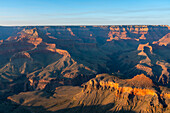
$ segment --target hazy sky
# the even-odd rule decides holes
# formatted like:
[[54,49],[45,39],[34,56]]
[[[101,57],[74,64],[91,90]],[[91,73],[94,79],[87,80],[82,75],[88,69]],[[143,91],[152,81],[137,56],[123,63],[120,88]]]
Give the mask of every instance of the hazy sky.
[[105,25],[136,24],[163,24],[170,25],[170,0],[0,0],[0,25]]

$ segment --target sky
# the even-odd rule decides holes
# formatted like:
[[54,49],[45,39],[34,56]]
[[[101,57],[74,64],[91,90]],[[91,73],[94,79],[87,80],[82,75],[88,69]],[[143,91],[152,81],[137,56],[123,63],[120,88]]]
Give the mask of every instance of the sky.
[[37,25],[170,25],[170,0],[0,0],[0,25],[5,26],[16,26]]

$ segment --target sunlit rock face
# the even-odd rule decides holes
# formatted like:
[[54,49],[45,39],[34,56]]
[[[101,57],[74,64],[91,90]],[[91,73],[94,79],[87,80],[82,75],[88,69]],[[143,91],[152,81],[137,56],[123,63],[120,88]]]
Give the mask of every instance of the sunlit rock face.
[[168,46],[169,43],[170,45],[170,33],[167,34],[163,37],[160,39],[158,40],[160,41],[154,41],[153,44],[158,44],[160,46]]
[[110,31],[108,35],[108,37],[109,37],[111,38],[106,40],[108,41],[117,40],[123,39],[128,40],[126,39],[139,41],[142,40],[151,40],[151,39],[154,40],[154,38],[159,38],[157,37],[148,37],[149,39],[148,39],[145,37],[149,35],[147,34],[153,33],[154,35],[154,36],[157,34],[153,32],[155,31],[153,30],[157,31],[158,30],[162,30],[164,29],[168,31],[168,26],[164,27],[166,26],[151,26],[143,25],[139,26],[135,25],[137,26],[110,26]]
[[[9,84],[1,88],[3,93],[6,94],[6,89],[11,90],[13,90],[11,86],[11,84],[12,84],[18,81],[22,78],[26,80],[21,81],[19,81],[29,87],[24,88],[24,86],[20,89],[31,90],[42,89],[46,88],[47,85],[50,84],[50,81],[54,81],[56,82],[56,86],[61,85],[70,84],[80,84],[80,81],[79,83],[75,82],[72,83],[72,79],[76,78],[77,77],[81,80],[83,77],[88,76],[87,78],[91,78],[90,76],[94,74],[96,73],[96,71],[83,64],[81,64],[74,60],[70,54],[67,50],[60,49],[55,47],[58,44],[50,42],[51,43],[49,43],[43,40],[48,40],[52,39],[45,35],[41,34],[41,30],[40,32],[37,28],[27,27],[22,30],[13,36],[1,41],[0,55],[4,61],[2,60],[0,64],[1,67],[0,72],[1,77],[0,78],[0,82],[3,84]],[[68,80],[64,83],[63,81],[66,79]],[[61,81],[64,84],[60,84]],[[16,83],[16,87],[18,85],[20,85]]]
[[[170,30],[170,26],[160,25],[153,26],[151,25],[122,25],[118,26],[50,26],[8,27],[0,27],[0,97],[4,99],[8,99],[20,105],[28,112],[38,112],[36,108],[38,106],[43,106],[42,112],[59,110],[59,113],[67,109],[69,113],[83,109],[96,112],[95,109],[102,108],[101,113],[108,111],[116,112],[120,111],[141,112],[145,113],[156,112],[169,112],[170,106],[169,86],[170,79],[169,75],[170,71],[169,36]],[[19,106],[15,109],[22,111]],[[5,100],[6,104],[12,104]],[[0,104],[0,108],[4,103]],[[81,85],[85,88],[80,87]]]
[[147,77],[143,74],[139,75],[136,75],[134,78],[130,79],[125,79],[125,80],[117,78],[114,76],[110,76],[106,74],[100,74],[102,75],[97,75],[95,79],[91,79],[90,81],[83,85],[85,89],[87,88],[91,89],[95,88],[93,89],[104,89],[117,90],[117,92],[123,93],[128,92],[126,93],[131,93],[135,95],[139,95],[143,96],[148,95],[156,95],[155,91],[151,89],[153,88],[151,87],[154,87],[154,84],[151,79]]
[[[166,52],[165,57],[159,57],[164,53],[155,53],[155,51],[162,52],[168,51],[169,45],[168,47],[169,30],[169,26],[165,26],[137,25],[124,25],[120,26],[49,26],[45,27],[41,26],[37,27],[36,26],[26,27],[1,27],[3,34],[0,43],[0,53],[3,57],[4,60],[0,63],[1,67],[4,67],[13,55],[19,53],[26,52],[31,55],[32,60],[32,64],[34,64],[36,60],[32,56],[32,55],[38,59],[37,55],[41,53],[45,54],[48,53],[58,54],[58,56],[63,56],[66,61],[70,58],[74,59],[74,61],[84,65],[84,69],[92,70],[92,72],[101,73],[105,72],[110,73],[120,72],[120,73],[128,75],[132,75],[140,74],[140,71],[144,72],[148,75],[153,76],[155,82],[156,81],[165,84],[169,84],[169,62],[168,53]],[[76,73],[82,74],[77,71],[75,71],[71,74],[62,75],[69,78],[73,78]],[[37,69],[43,68],[48,64],[38,63],[40,64]],[[156,72],[155,65],[159,68],[164,70],[161,72]],[[128,70],[132,70],[133,68],[134,74],[129,73]],[[69,61],[74,64],[73,60]],[[160,49],[165,51],[157,51]],[[133,60],[135,56],[137,60]],[[134,52],[139,52],[137,54]],[[28,75],[31,73],[29,71]],[[10,33],[7,32],[10,31]]]
[[[84,88],[81,93],[76,96],[77,99],[81,99],[82,104],[88,105],[89,100],[87,99],[92,99],[92,95],[94,96],[93,99],[94,101],[91,103],[95,104],[95,102],[99,102],[101,104],[111,103],[112,102],[117,104],[112,106],[112,110],[114,111],[118,111],[122,109],[131,110],[137,112],[146,112],[148,113],[152,111],[153,112],[163,112],[168,111],[169,101],[170,100],[169,95],[170,94],[169,90],[162,90],[162,92],[158,91],[156,87],[159,87],[153,83],[151,79],[145,76],[144,74],[138,75],[131,79],[120,79],[112,75],[102,74],[96,76],[96,78],[92,79],[88,82],[84,84]],[[100,102],[100,98],[105,100],[101,101]]]
[[[28,79],[34,87],[34,89],[39,89],[37,88],[43,89],[48,83],[59,75],[65,78],[75,78],[79,76],[83,78],[83,76],[93,75],[97,73],[105,73],[103,72],[112,73],[120,73],[120,75],[126,78],[131,78],[137,74],[145,73],[147,75],[153,80],[162,84],[168,85],[169,81],[169,59],[167,51],[168,51],[169,26],[165,26],[135,25],[134,26],[128,25],[129,26],[123,25],[125,26],[49,26],[45,27],[41,26],[37,27],[36,26],[26,27],[1,27],[3,32],[1,36],[0,46],[0,50],[1,58],[3,59],[0,63],[2,76],[2,80],[7,80],[7,82],[9,78],[7,75],[15,75],[15,77],[20,76],[23,74],[26,74]],[[159,57],[162,55],[166,52],[165,57]],[[13,81],[13,76],[9,79]],[[165,51],[156,51],[160,49]],[[163,53],[157,53],[159,52],[165,52]],[[42,82],[42,87],[40,85]]]
[[[10,96],[7,98],[11,101],[23,106],[22,109],[29,111],[30,109],[26,109],[28,106],[32,111],[51,112],[64,112],[68,113],[70,112],[75,113],[78,111],[82,112],[83,111],[102,113],[103,112],[128,112],[133,113],[131,112],[151,113],[149,112],[155,113],[159,112],[164,113],[169,112],[169,103],[170,99],[169,95],[170,93],[168,88],[164,87],[160,87],[154,84],[151,79],[143,74],[137,75],[131,79],[121,79],[115,76],[118,75],[99,74],[94,78],[83,84],[83,88],[76,86],[64,86],[56,87],[52,92],[48,92],[51,90],[36,91],[22,92],[16,95]],[[45,109],[38,108],[40,109],[34,109],[39,106],[41,106]],[[17,109],[19,110],[22,108],[18,107]],[[148,84],[144,83],[147,82]]]

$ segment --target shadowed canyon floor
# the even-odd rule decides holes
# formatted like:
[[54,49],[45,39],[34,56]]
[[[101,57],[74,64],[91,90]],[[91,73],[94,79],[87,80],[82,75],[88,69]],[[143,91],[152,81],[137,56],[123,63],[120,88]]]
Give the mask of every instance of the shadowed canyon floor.
[[[78,113],[95,112],[99,113],[108,112],[139,112],[143,113],[158,112],[170,112],[170,74],[170,27],[165,25],[158,25],[154,26],[150,25],[123,25],[121,26],[40,26],[6,27],[0,27],[0,97],[1,101],[0,108],[0,112],[5,113],[18,113],[22,112],[35,113],[41,112],[48,113],[73,112]],[[3,110],[4,107],[9,110]]]

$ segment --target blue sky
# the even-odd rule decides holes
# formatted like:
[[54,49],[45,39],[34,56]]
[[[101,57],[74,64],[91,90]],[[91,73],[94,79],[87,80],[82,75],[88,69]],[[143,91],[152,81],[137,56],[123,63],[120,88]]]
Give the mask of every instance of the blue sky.
[[153,24],[170,25],[170,0],[0,0],[0,25],[13,25],[11,26],[20,25],[120,25]]

